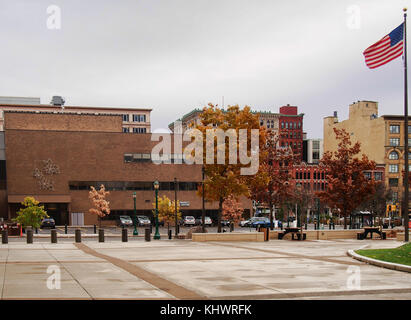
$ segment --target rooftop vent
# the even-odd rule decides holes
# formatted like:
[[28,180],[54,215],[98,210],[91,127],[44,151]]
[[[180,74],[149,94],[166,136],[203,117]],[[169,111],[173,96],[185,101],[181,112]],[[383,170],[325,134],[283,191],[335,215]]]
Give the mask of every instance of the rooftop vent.
[[52,105],[57,106],[62,106],[62,108],[65,102],[64,98],[60,96],[53,96],[51,102]]

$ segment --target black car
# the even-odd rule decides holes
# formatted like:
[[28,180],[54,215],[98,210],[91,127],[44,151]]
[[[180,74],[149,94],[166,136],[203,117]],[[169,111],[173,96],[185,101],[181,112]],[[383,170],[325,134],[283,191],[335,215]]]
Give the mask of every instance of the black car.
[[54,229],[55,227],[55,220],[52,218],[46,218],[42,220],[40,227],[40,229],[46,228],[50,228]]

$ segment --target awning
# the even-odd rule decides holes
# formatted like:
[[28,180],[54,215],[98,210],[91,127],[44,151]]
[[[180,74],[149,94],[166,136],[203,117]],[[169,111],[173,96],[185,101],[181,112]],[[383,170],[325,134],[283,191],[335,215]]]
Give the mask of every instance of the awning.
[[23,202],[24,198],[28,196],[33,197],[38,201],[41,203],[70,203],[71,201],[71,196],[69,195],[8,195],[8,203],[19,203]]

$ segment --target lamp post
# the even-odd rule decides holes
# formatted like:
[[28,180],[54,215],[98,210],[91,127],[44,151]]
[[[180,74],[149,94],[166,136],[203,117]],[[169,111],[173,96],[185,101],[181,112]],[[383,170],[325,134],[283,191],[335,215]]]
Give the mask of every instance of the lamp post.
[[157,180],[153,183],[155,191],[156,209],[156,215],[155,219],[156,225],[156,231],[154,237],[155,241],[156,240],[160,239],[160,236],[158,226],[158,195],[159,183]]
[[133,193],[134,207],[134,228],[133,235],[138,235],[137,224],[136,207],[136,192]]
[[205,172],[204,164],[202,167],[202,232],[205,233],[205,188],[204,184]]
[[178,232],[178,225],[177,208],[177,186],[178,188],[177,178],[174,178],[174,182],[175,198],[175,234],[177,238]]

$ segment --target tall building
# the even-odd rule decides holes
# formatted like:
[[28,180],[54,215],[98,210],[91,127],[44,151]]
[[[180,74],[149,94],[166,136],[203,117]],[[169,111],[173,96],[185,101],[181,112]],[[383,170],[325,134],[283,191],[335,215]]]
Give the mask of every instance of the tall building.
[[39,112],[62,113],[87,114],[103,115],[106,114],[114,114],[122,116],[122,128],[123,132],[140,133],[147,133],[151,132],[151,123],[150,116],[152,109],[144,108],[126,108],[104,107],[64,106],[65,100],[58,96],[54,96],[50,104],[49,105],[40,103],[40,98],[10,97],[0,97],[0,131],[4,131],[4,111],[28,111]]
[[[386,115],[378,116],[378,103],[373,101],[358,101],[353,103],[349,107],[349,119],[339,122],[336,111],[333,116],[324,117],[324,151],[333,151],[337,150],[337,143],[333,130],[334,128],[345,129],[350,135],[352,142],[360,141],[361,145],[361,154],[367,155],[370,160],[374,160],[377,164],[385,167],[385,186],[392,189],[395,202],[400,201],[402,197],[403,189],[404,153],[404,116],[398,115]],[[409,135],[411,132],[411,125],[408,129]],[[411,141],[409,136],[409,143]]]
[[[302,160],[303,152],[303,121],[304,113],[298,113],[298,106],[291,106],[289,105],[280,107],[279,113],[274,113],[270,111],[251,111],[259,117],[260,125],[265,127],[269,130],[276,130],[281,137],[280,142],[282,147],[290,147],[295,154],[300,154]],[[200,123],[200,115],[203,111],[200,109],[194,109],[179,119],[169,125],[169,129],[173,132],[175,131],[175,126],[177,122],[181,122],[181,129],[184,131],[191,126],[194,126]]]

